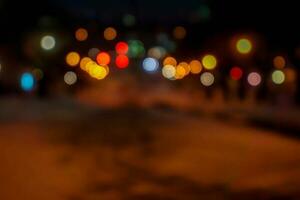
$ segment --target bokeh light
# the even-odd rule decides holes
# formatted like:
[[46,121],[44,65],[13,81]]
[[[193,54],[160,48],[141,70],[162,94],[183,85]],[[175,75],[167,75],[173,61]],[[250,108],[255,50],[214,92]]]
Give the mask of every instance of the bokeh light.
[[116,58],[115,62],[117,67],[121,69],[127,68],[129,64],[129,58],[125,55],[118,55]]
[[214,83],[215,79],[213,74],[209,72],[205,72],[200,76],[200,80],[203,85],[207,87],[212,86]]
[[148,50],[148,56],[154,58],[158,59],[158,60],[164,57],[165,57],[166,53],[167,53],[165,49],[163,47],[157,46],[155,47],[153,47]]
[[285,78],[285,74],[280,70],[275,70],[272,74],[272,79],[273,83],[277,84],[278,85],[282,84],[283,82],[284,84]]
[[42,38],[40,43],[41,47],[45,50],[51,50],[55,47],[56,43],[55,38],[53,36],[47,35],[43,37]]
[[172,65],[165,65],[162,69],[162,74],[165,78],[170,79],[174,78],[176,74],[176,68]]
[[145,52],[144,44],[141,41],[137,40],[130,40],[128,41],[129,49],[128,53],[129,57],[134,58],[138,58],[144,56]]
[[173,32],[173,34],[174,38],[175,38],[180,40],[185,38],[186,36],[186,30],[185,28],[181,26],[177,26],[177,28],[176,26]]
[[286,68],[284,69],[285,77],[286,81],[289,83],[295,82],[297,79],[297,74],[295,70],[291,68]]
[[97,48],[92,48],[88,51],[88,55],[91,59],[96,60],[97,56],[100,52],[101,51]]
[[77,81],[77,77],[76,73],[75,73],[71,71],[67,72],[66,72],[64,76],[64,82],[68,85],[72,85],[76,83]]
[[273,60],[273,64],[275,68],[280,69],[282,69],[286,66],[286,62],[284,57],[280,56],[276,56]]
[[147,72],[152,73],[157,71],[159,67],[159,63],[157,59],[149,57],[147,59],[146,57],[143,61],[143,69]]
[[205,55],[202,60],[203,67],[208,70],[212,70],[216,68],[217,64],[217,60],[215,56],[211,55]]
[[20,80],[20,85],[22,89],[23,90],[27,92],[32,91],[34,87],[35,81],[33,74],[29,73],[30,72],[26,72],[22,74]]
[[199,74],[202,70],[202,66],[201,62],[197,60],[194,60],[190,62],[190,69],[192,74]]
[[185,75],[183,76],[187,76],[190,72],[191,71],[190,66],[189,64],[185,62],[182,62],[178,64],[178,66],[182,66],[183,67],[185,71]]
[[117,33],[116,29],[112,27],[109,27],[105,29],[104,32],[104,37],[105,39],[110,41],[115,39],[117,37]]
[[102,52],[98,54],[96,58],[98,64],[101,65],[108,65],[110,63],[111,59],[110,55],[109,54],[105,52]]
[[127,14],[123,16],[123,24],[128,27],[133,26],[135,25],[136,21],[136,19],[134,15],[130,14]]
[[252,72],[248,75],[247,79],[249,84],[250,85],[254,87],[259,86],[262,80],[262,79],[260,74],[256,72]]
[[230,73],[231,79],[236,80],[240,80],[242,78],[243,72],[241,68],[236,66],[237,67],[233,67],[230,71]]
[[180,79],[184,78],[185,74],[186,76],[186,71],[184,67],[182,65],[178,65],[176,68],[175,79]]
[[75,38],[79,41],[83,41],[87,40],[88,36],[88,32],[87,30],[83,28],[80,28],[76,30],[75,34]]
[[115,48],[117,53],[120,54],[127,54],[129,49],[129,47],[127,43],[125,42],[119,42],[117,43]]
[[163,64],[164,65],[169,65],[176,66],[177,64],[177,62],[175,58],[173,57],[168,57],[164,59]]
[[107,69],[106,71],[105,67],[97,65],[92,65],[92,67],[89,72],[90,76],[98,80],[101,80],[105,78],[108,74],[107,73]]
[[245,38],[241,38],[243,39],[239,39],[236,44],[237,51],[242,54],[246,54],[250,53],[252,49],[252,45],[251,41]]
[[88,57],[85,57],[81,59],[80,64],[80,68],[85,71],[88,71],[87,66],[88,63],[92,61],[92,59]]
[[66,62],[68,65],[73,67],[79,64],[80,60],[80,55],[76,52],[71,52],[67,54],[66,58]]
[[85,71],[90,74],[91,70],[94,68],[98,66],[99,65],[95,62],[91,60],[91,61],[88,62],[85,66],[86,70]]

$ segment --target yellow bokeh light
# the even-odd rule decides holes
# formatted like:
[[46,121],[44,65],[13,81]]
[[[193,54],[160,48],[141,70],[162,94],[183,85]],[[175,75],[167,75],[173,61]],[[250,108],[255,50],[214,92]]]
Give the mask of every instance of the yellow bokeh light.
[[181,64],[180,62],[178,66],[182,66],[185,70],[185,75],[183,76],[187,76],[190,72],[191,71],[190,66],[189,64],[185,62],[181,62]]
[[101,80],[105,78],[108,74],[106,70],[103,66],[100,66],[96,64],[92,64],[94,65],[91,65],[91,68],[89,72],[90,76],[96,79]]
[[285,74],[280,70],[275,70],[272,74],[272,80],[275,84],[279,85],[283,83],[284,83],[285,79]]
[[173,32],[174,38],[179,39],[184,39],[186,36],[186,29],[184,27],[180,26],[179,26],[175,28]]
[[164,59],[163,64],[164,65],[169,65],[176,66],[177,64],[177,62],[175,58],[171,57],[168,57]]
[[85,66],[85,71],[88,73],[90,73],[92,69],[96,66],[97,66],[99,65],[95,62],[91,60],[91,61],[88,62]]
[[76,52],[71,52],[67,54],[66,59],[66,63],[70,66],[74,67],[79,64],[80,60],[80,55]]
[[180,79],[184,78],[185,74],[186,76],[186,71],[184,67],[182,65],[178,65],[176,68],[176,72],[175,77],[176,79]]
[[170,79],[174,78],[176,74],[176,68],[172,65],[165,65],[162,69],[162,74],[165,78]]
[[79,41],[83,41],[87,40],[88,36],[88,32],[87,30],[83,28],[80,28],[76,30],[75,34],[75,38]]
[[80,63],[80,67],[82,70],[87,71],[86,65],[91,61],[93,60],[88,57],[85,57],[81,59]]
[[212,70],[216,68],[217,64],[217,60],[215,56],[211,55],[205,55],[202,60],[203,67],[208,70]]
[[190,62],[190,67],[192,75],[193,74],[199,74],[202,70],[202,66],[201,62],[197,60],[194,60]]
[[104,37],[105,39],[110,41],[115,39],[117,37],[117,33],[116,29],[112,27],[109,27],[105,29],[104,32]]
[[236,48],[238,52],[242,54],[246,54],[250,53],[252,49],[252,45],[251,41],[245,38],[241,38],[243,39],[239,39],[236,44]]
[[284,58],[285,57],[280,56],[276,56],[273,61],[274,67],[278,69],[282,69],[286,66],[286,62]]

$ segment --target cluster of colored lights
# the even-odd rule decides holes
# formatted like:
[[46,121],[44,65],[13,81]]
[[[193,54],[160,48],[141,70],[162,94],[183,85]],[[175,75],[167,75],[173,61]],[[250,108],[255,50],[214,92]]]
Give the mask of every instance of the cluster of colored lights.
[[[147,53],[148,57],[145,57],[145,48],[143,43],[139,40],[129,40],[128,43],[123,41],[116,42],[114,54],[110,53],[113,51],[102,51],[96,47],[92,48],[87,52],[87,56],[82,57],[78,52],[72,51],[67,54],[65,58],[67,64],[73,68],[80,66],[80,69],[88,73],[93,78],[100,80],[106,78],[110,71],[110,65],[114,62],[115,66],[120,69],[128,68],[130,62],[129,58],[144,58],[141,64],[144,71],[151,74],[159,71],[161,63],[162,76],[170,80],[181,80],[191,74],[199,75],[201,83],[205,86],[212,86],[215,82],[215,70],[219,64],[216,56],[212,54],[207,54],[203,56],[198,60],[192,60],[189,62],[178,62],[175,58],[170,56],[166,57],[168,51],[162,46],[154,46],[150,48]],[[271,72],[270,79],[275,85],[280,85],[286,82],[293,82],[297,78],[295,70],[289,68],[286,59],[280,55],[273,58],[273,65],[275,69]],[[247,80],[248,84],[253,87],[257,87],[262,83],[263,79],[262,75],[257,71],[250,71],[247,75],[242,67],[235,65],[230,69],[229,74],[230,78],[234,81],[239,81],[243,79]],[[34,87],[35,82],[42,77],[43,72],[37,69],[31,73],[24,73],[21,78],[20,84],[22,89],[26,91],[31,91]],[[254,46],[251,40],[247,37],[242,37],[235,40],[234,47],[236,52],[240,55],[244,57],[253,52]],[[45,35],[41,38],[40,45],[43,50],[48,51],[55,49],[56,45],[56,38],[52,35]],[[114,27],[109,27],[104,30],[103,35],[104,39],[108,41],[114,41],[118,36],[118,32]],[[88,40],[89,34],[88,30],[84,28],[80,28],[75,31],[75,39],[79,42],[83,42]],[[178,40],[182,40],[186,37],[187,33],[186,29],[181,26],[177,26],[173,31],[173,37]],[[77,76],[75,72],[67,71],[64,77],[65,84],[71,85],[75,84],[77,80]],[[33,81],[30,81],[29,75],[31,75]],[[130,21],[128,15],[128,25]]]
[[[202,60],[193,60],[190,62],[182,62],[178,63],[176,59],[173,57],[166,57],[163,62],[162,75],[166,78],[170,80],[178,80],[182,79],[190,74],[200,74],[203,70],[203,68],[207,70],[208,71],[215,69],[217,66],[217,60],[215,56],[210,54],[206,54],[208,55],[203,56]],[[211,86],[214,82],[214,75],[210,72],[206,72],[201,75],[200,80],[204,86]]]
[[[89,50],[86,57],[81,57],[79,53],[74,51],[70,52],[66,55],[66,63],[71,67],[80,66],[80,69],[86,72],[93,78],[99,80],[106,78],[110,71],[109,66],[112,62],[112,58],[109,52],[104,51],[100,51],[98,48],[94,47]],[[129,45],[123,41],[119,41],[115,46],[116,57],[114,61],[117,68],[122,69],[126,69],[129,65],[129,59],[127,55],[129,52]],[[83,28],[80,28],[75,31],[75,39],[80,42],[87,41],[89,34],[87,30]],[[110,41],[115,40],[117,36],[117,32],[115,28],[109,27],[104,30],[103,35],[105,40]],[[77,74],[76,78],[72,72],[67,72],[64,78],[65,82],[69,85],[73,85],[77,80]]]

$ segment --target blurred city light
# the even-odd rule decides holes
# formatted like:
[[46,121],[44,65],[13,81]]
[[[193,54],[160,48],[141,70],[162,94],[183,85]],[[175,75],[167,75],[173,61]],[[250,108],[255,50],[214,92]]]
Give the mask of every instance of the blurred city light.
[[152,73],[157,71],[159,67],[159,63],[158,60],[155,59],[155,58],[147,57],[149,58],[145,58],[143,61],[142,66],[143,64],[143,69],[147,72]]
[[134,58],[138,58],[144,56],[145,52],[144,44],[139,40],[130,40],[128,41],[129,49],[128,53],[129,57]]
[[75,34],[75,38],[79,41],[83,41],[87,40],[88,36],[88,32],[87,30],[83,28],[80,28],[76,30]]
[[164,59],[163,64],[164,65],[169,65],[176,66],[177,64],[177,62],[175,58],[173,57],[168,57]]
[[285,68],[284,70],[286,82],[291,83],[295,82],[297,79],[297,74],[295,70],[291,68]]
[[100,52],[101,51],[97,48],[92,48],[88,51],[88,55],[91,59],[96,60],[97,56]]
[[252,49],[252,45],[251,41],[245,38],[241,38],[243,39],[239,39],[236,44],[237,51],[242,54],[246,54],[250,53]]
[[80,61],[80,55],[76,52],[71,52],[67,54],[66,59],[66,63],[70,66],[74,67],[78,65]]
[[115,48],[117,53],[120,54],[127,54],[129,49],[129,47],[127,43],[125,42],[119,42],[117,43]]
[[170,79],[174,78],[176,74],[176,68],[172,65],[167,65],[163,66],[162,70],[162,74],[165,78]]
[[72,72],[73,71],[69,71],[65,73],[64,78],[64,82],[68,85],[72,85],[76,83],[77,81],[77,77],[76,73]]
[[115,63],[116,61],[116,66],[121,69],[127,68],[129,64],[129,58],[125,55],[118,55],[116,58]]
[[205,72],[200,76],[200,80],[203,85],[207,87],[212,86],[214,83],[215,79],[213,74],[209,72]]
[[33,74],[29,73],[30,72],[26,72],[22,74],[20,80],[20,85],[23,90],[27,92],[31,91],[32,90],[33,90],[35,82],[35,80]]
[[92,59],[88,57],[85,57],[81,59],[80,63],[80,67],[82,70],[87,71],[87,69],[86,65],[90,62],[92,61]]
[[275,68],[280,69],[282,69],[286,66],[286,62],[284,57],[280,56],[276,56],[273,60],[273,64]]
[[202,65],[200,61],[196,60],[192,60],[190,63],[190,67],[192,75],[193,74],[199,74],[202,70]]
[[182,62],[178,64],[178,66],[182,66],[183,67],[185,71],[185,75],[183,76],[187,76],[190,72],[191,71],[190,66],[189,64],[185,62]]
[[211,55],[205,55],[202,59],[202,63],[204,68],[208,70],[212,70],[216,68],[217,64],[217,60],[215,56]]
[[111,58],[109,54],[105,52],[102,52],[98,54],[96,58],[98,64],[101,65],[109,65],[109,64],[111,60]]
[[112,27],[109,27],[105,29],[104,32],[104,38],[109,41],[113,40],[117,37],[117,33],[116,29]]
[[179,40],[184,39],[186,36],[186,30],[185,28],[181,26],[176,26],[173,32],[174,39],[175,38]]
[[136,19],[134,15],[130,14],[127,14],[123,16],[123,24],[128,27],[134,26],[136,22]]
[[101,80],[105,78],[108,74],[107,69],[106,71],[105,67],[97,65],[98,64],[93,64],[95,65],[92,65],[90,70],[89,72],[90,76],[98,80]]
[[243,72],[241,68],[239,67],[233,67],[230,71],[230,73],[231,79],[236,80],[240,80],[242,78]]
[[180,79],[184,78],[185,74],[186,76],[186,71],[184,67],[182,65],[178,65],[176,68],[175,79]]
[[148,56],[154,58],[158,59],[158,60],[164,57],[165,57],[166,53],[167,53],[165,49],[163,47],[157,46],[155,47],[153,47],[148,50]]
[[275,84],[279,85],[283,83],[284,83],[285,79],[285,74],[280,70],[275,70],[272,74],[272,80]]
[[51,50],[55,47],[56,43],[55,38],[53,36],[47,35],[43,37],[42,38],[40,43],[41,47],[45,50]]
[[262,80],[262,79],[260,74],[256,72],[252,72],[248,75],[247,79],[249,84],[250,85],[254,87],[259,86]]

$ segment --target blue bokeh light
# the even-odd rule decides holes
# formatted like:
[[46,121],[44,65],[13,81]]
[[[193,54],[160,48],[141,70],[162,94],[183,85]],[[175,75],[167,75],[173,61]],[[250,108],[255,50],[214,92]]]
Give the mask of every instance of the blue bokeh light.
[[20,84],[22,89],[27,92],[32,90],[34,87],[35,82],[34,77],[31,73],[25,72],[27,73],[23,73],[20,80]]
[[145,58],[143,62],[143,68],[146,72],[153,73],[157,71],[159,67],[159,63],[157,59],[148,57],[149,58]]

